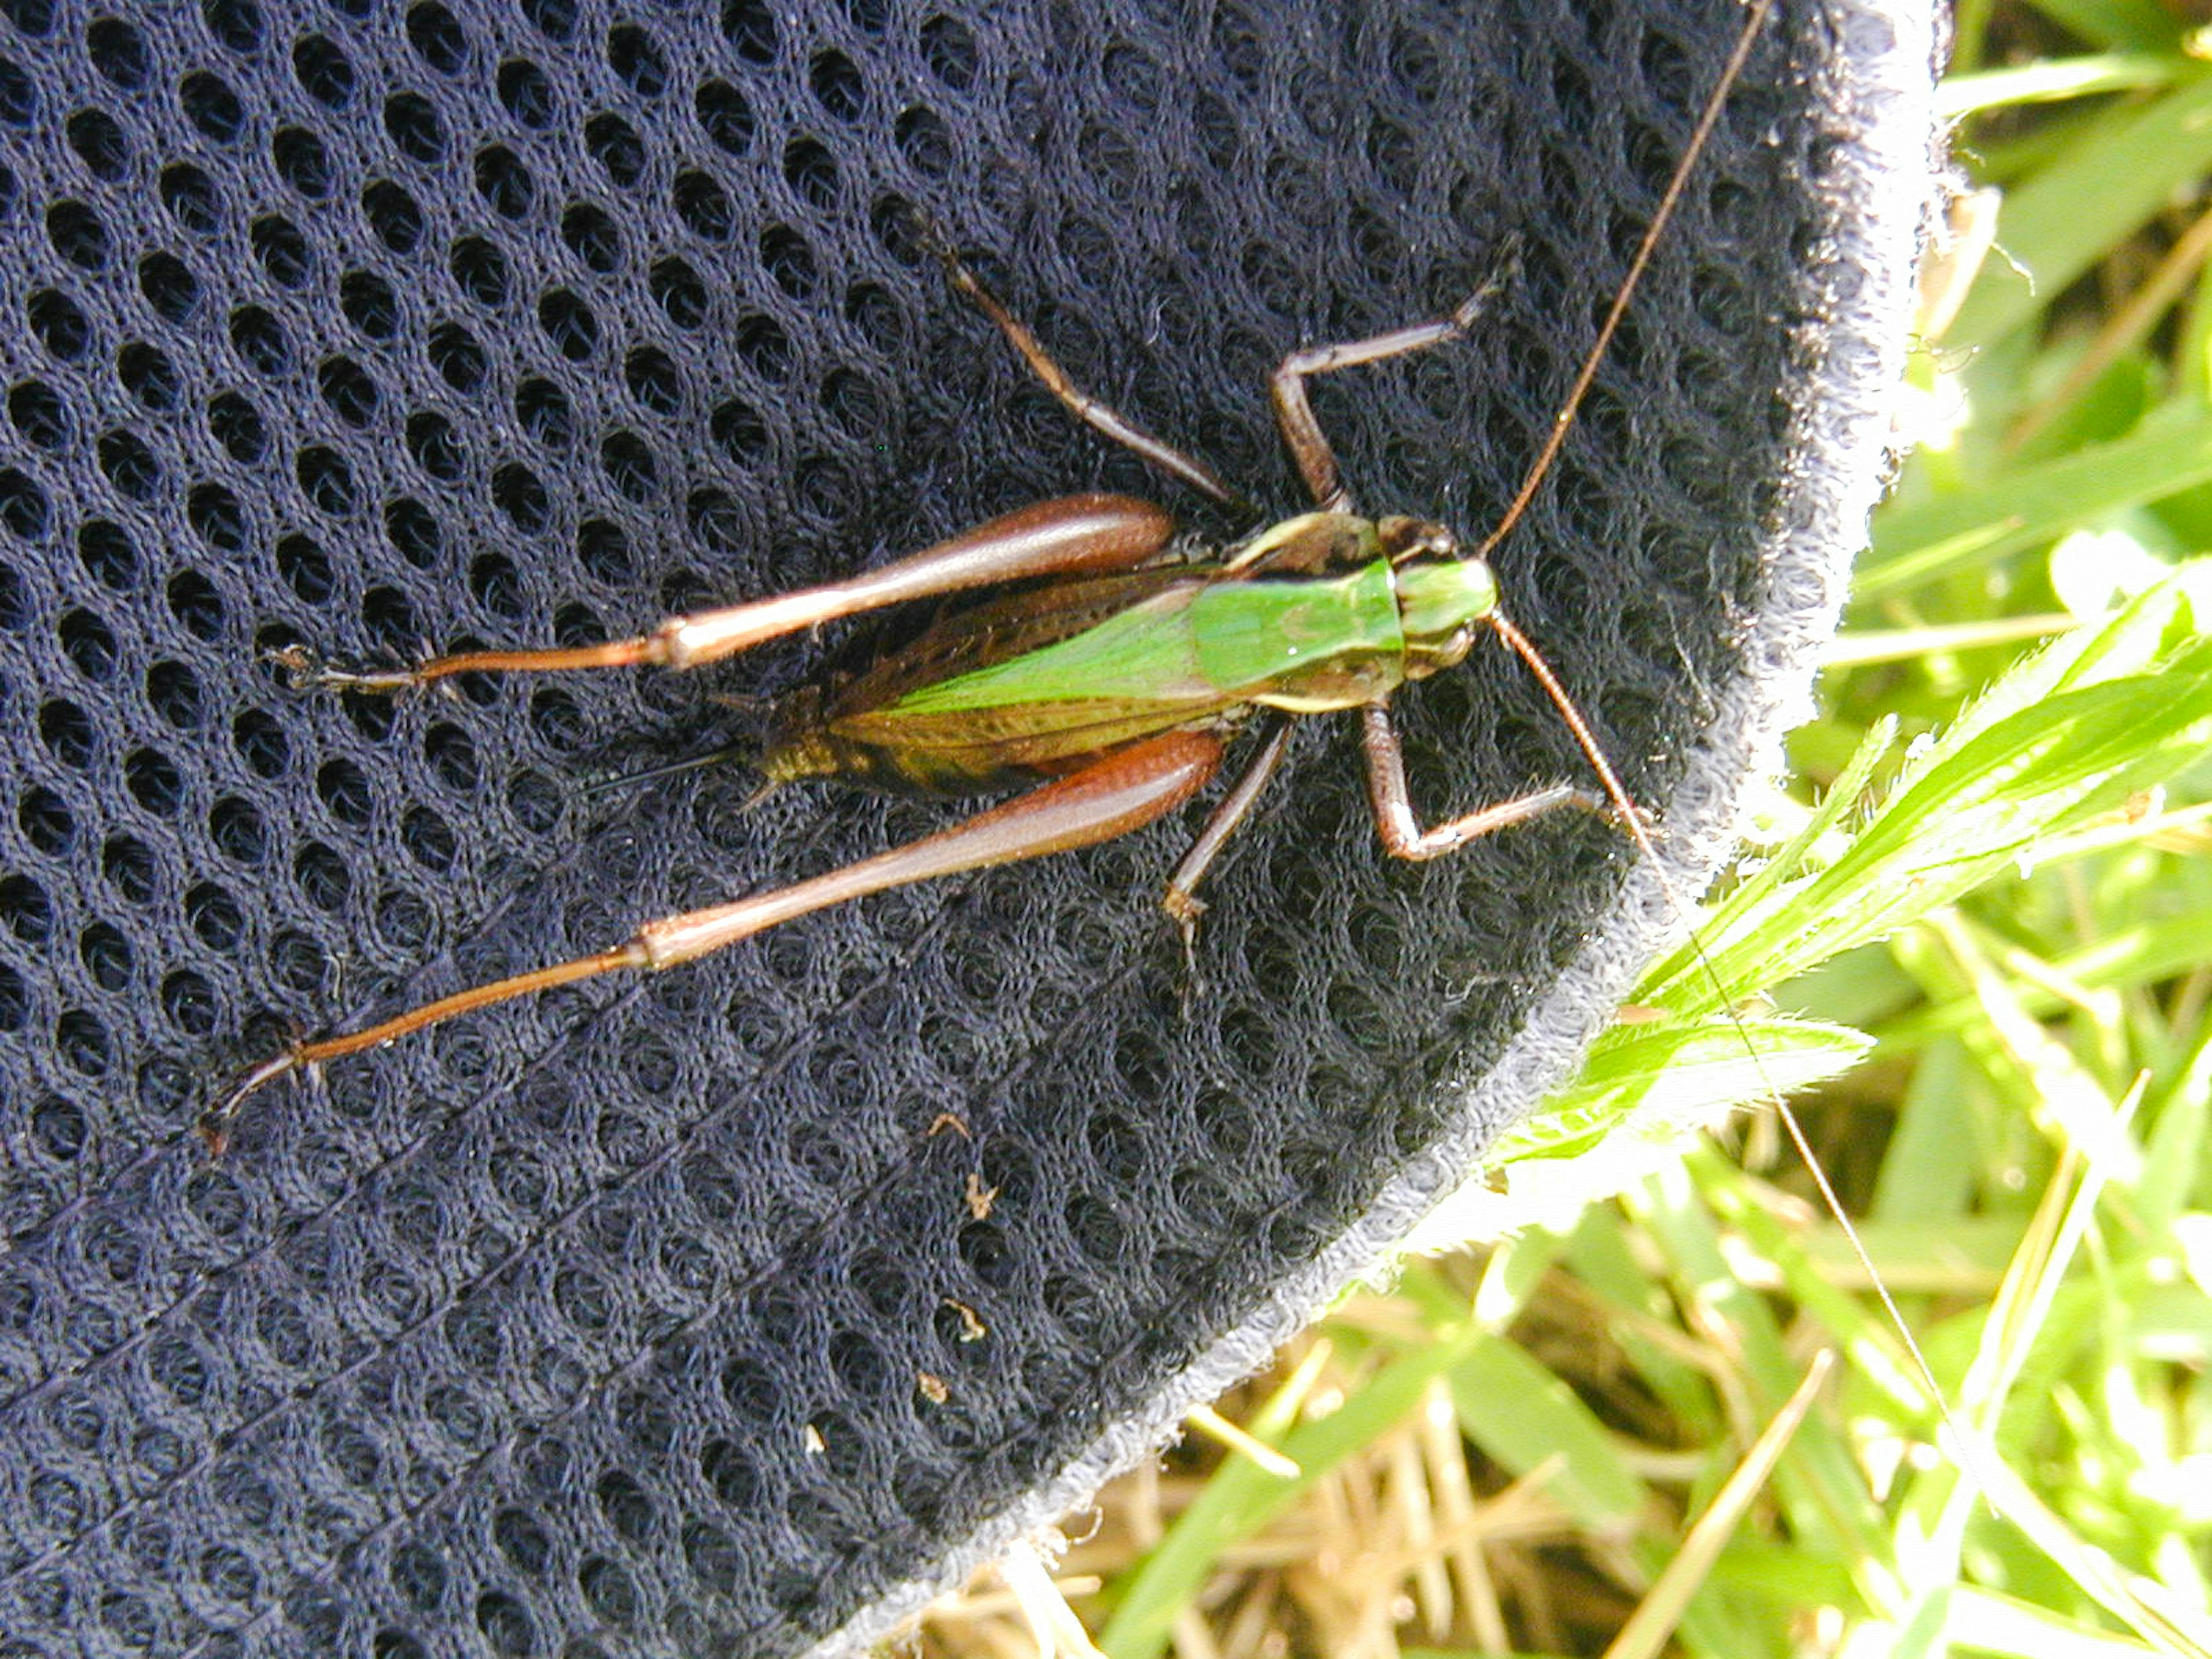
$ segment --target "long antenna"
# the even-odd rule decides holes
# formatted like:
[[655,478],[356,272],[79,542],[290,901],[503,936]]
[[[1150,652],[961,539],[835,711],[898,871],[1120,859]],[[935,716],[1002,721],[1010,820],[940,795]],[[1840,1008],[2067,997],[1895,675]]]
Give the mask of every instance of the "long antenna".
[[1555,462],[1662,235],[1687,189],[1688,183],[1772,8],[1773,0],[1752,0],[1746,22],[1632,258],[1629,269],[1544,442],[1504,514],[1472,556],[1485,560],[1518,524]]
[[[1631,260],[1629,269],[1539,453],[1496,527],[1483,539],[1474,556],[1486,559],[1519,523],[1556,461],[1632,299],[1675,210],[1773,6],[1773,0],[1750,0],[1747,20]],[[1945,1427],[1951,1431],[1962,1458],[1971,1462],[1970,1443],[1955,1419],[1930,1364],[1824,1170],[1800,1121],[1771,1076],[1705,945],[1692,927],[1687,941],[1724,1014],[1738,1032],[1758,1081],[1875,1293]],[[1674,912],[1687,921],[1690,908],[1664,866],[1642,812],[1627,792],[1571,696],[1534,647],[1504,614],[1493,611],[1488,621],[1543,688],[1584,753],[1627,832]],[[1992,1483],[1976,1475],[1985,1496]]]

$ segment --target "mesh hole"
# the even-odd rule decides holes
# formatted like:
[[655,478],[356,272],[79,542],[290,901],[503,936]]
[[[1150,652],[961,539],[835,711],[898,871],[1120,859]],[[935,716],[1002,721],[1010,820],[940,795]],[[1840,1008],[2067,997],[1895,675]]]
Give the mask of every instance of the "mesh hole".
[[624,362],[624,380],[630,394],[650,412],[665,416],[678,414],[683,406],[682,380],[673,360],[657,348],[647,346],[634,350]]
[[157,893],[156,862],[149,849],[133,837],[122,836],[111,839],[102,848],[102,871],[105,880],[125,902],[142,905],[150,901]]
[[402,156],[426,167],[434,166],[444,159],[446,145],[444,132],[434,107],[422,94],[403,91],[387,96],[382,114],[386,135]]
[[794,354],[789,337],[779,324],[770,318],[757,314],[740,319],[732,332],[732,345],[740,360],[762,380],[772,385],[782,385],[791,374]]
[[154,664],[148,671],[145,682],[148,702],[160,719],[177,731],[190,732],[200,727],[205,715],[204,698],[198,679],[191,668],[183,663],[166,660]]
[[124,775],[127,793],[150,814],[162,817],[174,816],[183,801],[183,780],[174,763],[166,754],[155,750],[141,748],[131,752],[125,760]]
[[64,1012],[57,1023],[54,1047],[58,1058],[72,1071],[89,1079],[106,1076],[112,1062],[110,1040],[105,1025],[92,1013],[82,1010]]
[[722,9],[720,26],[723,33],[738,54],[748,61],[763,64],[774,62],[778,53],[777,31],[772,10],[761,0],[727,0]]
[[457,392],[465,394],[475,393],[489,373],[489,362],[484,350],[473,336],[458,324],[447,323],[433,329],[428,337],[428,350],[430,362],[443,379]]
[[179,86],[179,103],[188,120],[204,137],[216,144],[228,144],[238,137],[245,125],[245,109],[234,91],[213,71],[198,70],[187,75]]
[[33,785],[17,800],[17,823],[27,841],[38,851],[56,859],[66,857],[76,843],[76,820],[61,798],[45,787]]
[[82,1152],[89,1137],[89,1127],[82,1110],[72,1103],[51,1097],[36,1103],[28,1114],[30,1138],[40,1156],[58,1164],[74,1161]]
[[67,295],[50,288],[34,291],[27,301],[27,315],[33,330],[46,349],[55,357],[67,362],[76,362],[84,356],[91,337],[89,325],[81,309]]
[[65,407],[59,395],[42,382],[26,380],[10,389],[8,398],[9,418],[21,436],[35,447],[59,452],[68,445],[70,430]]
[[312,100],[333,111],[343,111],[350,105],[356,88],[356,76],[352,65],[337,46],[323,34],[312,34],[303,37],[294,45],[292,58],[295,81]]
[[659,97],[665,89],[669,77],[666,61],[658,43],[642,28],[632,24],[620,24],[609,30],[607,61],[619,78],[639,97],[649,100]]
[[555,95],[543,70],[528,59],[513,58],[501,64],[495,76],[495,93],[503,107],[520,125],[537,131],[551,126],[558,112]]
[[519,574],[512,561],[495,552],[484,554],[471,562],[469,573],[470,591],[480,606],[500,615],[511,617],[519,615],[523,608],[524,592]]
[[[950,126],[933,111],[923,106],[903,111],[894,125],[894,137],[903,156],[920,175],[930,179],[941,179],[951,172],[955,157],[955,140]],[[1087,165],[1096,165],[1096,153],[1086,150]]]
[[563,213],[560,232],[564,244],[589,269],[602,275],[614,271],[621,264],[622,248],[619,232],[613,220],[600,209],[587,204],[574,204]]
[[602,1515],[619,1535],[635,1546],[645,1547],[652,1542],[655,1528],[655,1511],[651,1498],[633,1477],[617,1469],[603,1475],[596,1485],[594,1496]]
[[785,149],[782,175],[800,200],[815,209],[826,211],[836,204],[840,184],[836,163],[828,149],[817,140],[803,137],[793,140]]
[[89,272],[104,270],[110,258],[110,244],[106,227],[88,204],[70,198],[55,204],[47,211],[46,222],[49,240],[56,252],[64,260]]
[[210,839],[220,853],[239,865],[249,867],[259,865],[266,854],[268,840],[264,821],[258,809],[239,797],[226,796],[216,801],[209,814]]
[[318,204],[328,199],[333,187],[333,172],[328,151],[319,136],[310,129],[289,125],[277,131],[271,138],[271,155],[278,174],[303,198]]
[[702,83],[694,95],[694,112],[709,140],[731,155],[744,156],[749,152],[757,131],[757,118],[750,105],[738,89],[720,79],[710,79]]
[[366,270],[350,270],[343,275],[339,285],[341,311],[354,328],[371,341],[382,342],[393,338],[399,330],[398,301],[390,284],[381,276]]
[[201,15],[213,37],[227,49],[241,56],[250,56],[258,50],[261,39],[261,22],[258,7],[250,0],[202,0]]
[[221,1003],[204,976],[188,969],[180,969],[164,977],[159,995],[164,1016],[172,1027],[187,1037],[202,1038],[214,1033],[221,1015]]
[[361,198],[363,213],[374,234],[394,253],[411,256],[422,240],[425,222],[421,208],[404,188],[390,179],[374,179],[364,186]]
[[729,459],[741,467],[750,469],[758,465],[768,458],[772,444],[772,431],[767,421],[753,405],[743,399],[732,398],[726,400],[714,410],[708,421],[710,437]]
[[577,0],[522,0],[521,10],[548,40],[563,45],[573,39],[577,24]]
[[325,989],[327,966],[320,948],[309,935],[288,930],[273,939],[268,954],[272,981],[283,990],[302,998],[319,996]]
[[442,561],[444,544],[442,531],[433,512],[421,502],[410,497],[397,497],[386,503],[384,518],[386,541],[408,563],[418,569],[428,570],[436,568]]
[[343,908],[350,891],[350,877],[343,856],[320,842],[310,842],[303,845],[294,859],[294,877],[302,896],[310,905],[326,913],[336,913]]
[[258,775],[270,780],[283,776],[289,770],[289,741],[283,726],[271,716],[260,709],[248,708],[239,713],[233,721],[233,747],[249,769]]
[[449,1571],[439,1554],[419,1544],[404,1544],[395,1550],[386,1571],[397,1592],[418,1613],[427,1615],[439,1612],[450,1581]]
[[453,830],[441,816],[428,807],[416,807],[402,817],[401,839],[403,847],[420,866],[435,875],[450,872],[459,852],[459,840]]
[[308,501],[322,513],[335,518],[350,517],[359,504],[352,471],[337,451],[323,446],[311,446],[300,452],[295,465],[295,476]]
[[532,1577],[540,1577],[549,1566],[554,1553],[551,1540],[545,1528],[529,1511],[512,1507],[501,1510],[493,1516],[490,1531],[493,1541],[500,1553],[517,1571]]
[[155,251],[141,259],[137,271],[141,293],[160,318],[175,325],[187,321],[197,307],[200,291],[199,283],[182,260],[167,252]]
[[409,452],[422,470],[438,483],[457,483],[467,471],[467,456],[452,422],[441,414],[423,410],[408,417],[403,435]]
[[617,115],[603,113],[592,117],[585,125],[585,137],[587,149],[618,189],[631,190],[644,173],[647,157],[644,147],[635,131]]
[[98,466],[118,493],[130,499],[142,502],[152,499],[159,485],[161,475],[158,462],[143,440],[129,429],[118,429],[101,434],[95,447]]
[[200,572],[187,569],[173,577],[166,592],[172,614],[191,635],[210,642],[222,635],[225,615],[221,597],[212,583]]
[[888,426],[890,417],[888,399],[866,374],[841,367],[824,377],[818,400],[820,407],[836,428],[848,437],[864,441],[873,439]]
[[[19,874],[0,878],[0,924],[19,940],[33,946],[43,945],[51,935],[53,921],[52,904],[44,890],[27,876]],[[121,935],[104,923],[94,922],[82,937],[89,939],[96,929],[105,928],[120,947]],[[125,946],[122,954],[127,970],[128,951]]]
[[164,167],[157,186],[164,206],[180,228],[195,236],[211,236],[221,228],[222,219],[220,200],[214,184],[205,173],[192,164],[179,162]]
[[39,726],[42,743],[56,761],[73,770],[88,770],[97,753],[95,726],[82,708],[64,700],[52,700],[43,704],[40,709]]
[[602,441],[600,452],[601,465],[611,483],[626,498],[641,506],[651,498],[657,471],[651,447],[634,433],[617,430]]
[[242,393],[224,392],[210,400],[207,422],[211,434],[233,459],[242,465],[257,464],[266,452],[267,433],[257,409]]
[[823,112],[840,123],[849,124],[860,118],[866,108],[866,83],[859,70],[846,54],[832,50],[817,53],[808,64],[808,83],[811,91]]
[[924,59],[931,73],[942,83],[955,91],[966,92],[974,82],[977,72],[979,56],[974,35],[962,21],[939,14],[924,20],[918,33]]
[[410,47],[433,70],[449,76],[457,75],[468,65],[471,47],[465,31],[450,11],[434,0],[424,0],[409,9],[406,17],[406,34]]
[[596,349],[599,336],[598,319],[583,301],[570,289],[556,288],[542,296],[537,307],[539,328],[559,355],[572,362],[586,362]]
[[498,216],[513,221],[526,217],[534,202],[535,188],[532,176],[518,155],[505,145],[492,145],[477,152],[472,162],[475,189],[480,199]]
[[455,281],[470,297],[490,310],[504,305],[508,293],[509,276],[506,258],[495,246],[483,238],[471,236],[455,242],[449,256],[449,268]]
[[231,344],[250,369],[270,380],[283,378],[290,368],[291,353],[289,341],[276,317],[263,307],[250,305],[234,310],[229,319],[228,332]]
[[0,469],[0,526],[27,541],[42,538],[49,523],[49,503],[45,491],[29,477],[15,468]]
[[769,227],[760,237],[760,261],[777,286],[792,299],[803,301],[811,297],[818,288],[819,276],[813,252],[804,238],[790,227],[780,224]]
[[[423,635],[408,594],[395,586],[380,586],[370,589],[363,596],[361,617],[368,631],[375,638],[380,646],[397,655],[406,653]],[[366,700],[358,700],[367,707],[378,706]]]
[[90,171],[105,181],[120,182],[128,171],[130,149],[122,128],[102,110],[87,109],[72,112],[64,125],[67,142]]
[[317,770],[315,783],[317,797],[337,821],[357,828],[366,827],[372,820],[374,799],[366,773],[353,761],[342,757],[329,762]]
[[688,331],[702,326],[708,317],[708,298],[705,284],[683,259],[672,257],[656,262],[648,277],[648,289],[672,325]]
[[844,311],[845,319],[878,351],[887,356],[897,355],[904,342],[908,320],[902,307],[886,289],[875,283],[860,283],[848,288]]
[[554,381],[538,376],[523,380],[516,388],[514,404],[516,416],[524,430],[542,447],[556,451],[568,448],[574,437],[574,421],[566,395]]
[[565,690],[550,688],[533,694],[529,708],[530,728],[537,738],[547,747],[559,753],[572,753],[581,747],[589,728],[574,697]]
[[118,88],[133,93],[143,88],[150,76],[150,58],[143,36],[129,23],[116,17],[101,17],[87,27],[87,44],[94,68]]
[[674,181],[672,200],[676,212],[692,232],[702,240],[718,245],[728,242],[735,234],[735,208],[718,181],[706,173],[689,169],[678,174]]
[[465,731],[449,723],[441,723],[430,727],[424,738],[424,755],[434,776],[448,789],[465,794],[473,791],[481,779],[474,744]]
[[356,362],[342,355],[325,359],[317,368],[317,386],[325,404],[343,422],[357,428],[367,426],[375,414],[378,400],[377,384]]
[[127,343],[118,355],[118,374],[125,389],[144,407],[155,413],[173,412],[181,399],[181,385],[176,368],[167,355],[150,344],[136,341]]
[[[520,463],[507,463],[495,469],[492,481],[493,502],[520,534],[537,535],[551,521],[552,499],[535,473]],[[511,562],[500,561],[508,573],[508,580],[497,586],[495,599],[491,591],[478,594],[479,599],[501,614],[512,617],[522,615],[522,585],[514,577]]]
[[579,562],[587,576],[613,589],[629,586],[635,580],[636,571],[627,536],[619,526],[605,519],[591,519],[579,526],[575,544]]

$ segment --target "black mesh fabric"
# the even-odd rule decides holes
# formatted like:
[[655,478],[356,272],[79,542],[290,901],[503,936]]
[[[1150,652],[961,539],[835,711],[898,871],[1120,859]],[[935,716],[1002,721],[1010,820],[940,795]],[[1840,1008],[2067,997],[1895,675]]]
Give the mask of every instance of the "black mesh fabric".
[[[997,4],[983,0],[0,1],[0,690],[9,733],[0,902],[6,1175],[0,1277],[0,1653],[771,1656],[866,1638],[901,1604],[1173,1418],[1179,1387],[1464,1123],[1466,1094],[1606,919],[1632,860],[1603,822],[1547,822],[1417,868],[1379,852],[1346,721],[1316,721],[1210,884],[1194,997],[1154,895],[1200,811],[1114,845],[831,910],[685,971],[550,994],[349,1060],[255,1099],[214,1164],[192,1124],[224,1080],[285,1039],[618,939],[639,920],[819,872],[945,822],[947,809],[806,786],[748,810],[738,767],[595,793],[586,784],[742,734],[741,699],[796,684],[843,646],[802,638],[713,672],[522,680],[390,701],[295,695],[262,655],[294,641],[369,660],[470,641],[578,642],[874,563],[1036,496],[1102,486],[1154,495],[1214,536],[1224,516],[1072,424],[913,246],[908,204],[927,210],[1088,386],[1284,512],[1302,506],[1263,389],[1282,352],[1447,311],[1520,239],[1520,272],[1467,342],[1322,384],[1316,400],[1360,503],[1486,527],[1542,436],[1741,21],[1735,0]],[[1642,799],[1665,803],[1745,673],[1766,553],[1789,536],[1845,547],[1857,528],[1803,492],[1823,455],[1819,392],[1853,356],[1879,362],[1854,261],[1856,10],[1803,3],[1767,31],[1542,500],[1498,558],[1509,610],[1552,657]],[[1432,816],[1585,772],[1528,676],[1493,645],[1401,701],[1417,796]]]

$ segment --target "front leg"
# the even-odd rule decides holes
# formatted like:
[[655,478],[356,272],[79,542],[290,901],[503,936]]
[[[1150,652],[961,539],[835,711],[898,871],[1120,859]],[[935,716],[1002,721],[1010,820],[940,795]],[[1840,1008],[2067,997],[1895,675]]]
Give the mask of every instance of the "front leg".
[[1362,707],[1363,746],[1367,763],[1370,802],[1381,838],[1391,855],[1413,861],[1437,858],[1500,829],[1527,821],[1567,805],[1601,814],[1607,811],[1606,802],[1589,792],[1567,786],[1557,786],[1487,806],[1429,829],[1421,828],[1412,805],[1405,775],[1401,749],[1385,703],[1376,702]]

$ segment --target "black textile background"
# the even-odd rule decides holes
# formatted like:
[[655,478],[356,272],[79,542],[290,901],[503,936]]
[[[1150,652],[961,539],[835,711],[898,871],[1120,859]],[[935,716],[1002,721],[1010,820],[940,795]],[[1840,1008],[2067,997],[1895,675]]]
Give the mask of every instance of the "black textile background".
[[[1312,1252],[1433,1135],[1449,1098],[1593,927],[1627,860],[1607,825],[1553,822],[1418,869],[1382,857],[1364,808],[1350,722],[1316,722],[1211,884],[1193,1009],[1154,894],[1198,815],[1096,851],[868,901],[646,983],[605,983],[460,1023],[257,1099],[217,1165],[191,1133],[209,1095],[274,1042],[621,938],[637,920],[813,873],[944,822],[945,810],[803,787],[741,816],[742,769],[590,794],[592,776],[690,752],[744,727],[715,697],[790,685],[836,645],[800,641],[690,679],[619,673],[389,701],[295,696],[258,653],[293,641],[372,659],[469,641],[576,641],[854,569],[1038,495],[1102,485],[1156,496],[1215,533],[1220,515],[1071,424],[899,232],[902,203],[925,204],[1085,385],[1283,511],[1302,505],[1263,392],[1281,353],[1448,310],[1517,234],[1522,274],[1465,343],[1327,382],[1316,397],[1359,502],[1486,527],[1546,428],[1741,18],[1735,3],[1006,4],[965,0],[0,2],[0,711],[9,735],[1,827],[0,1653],[447,1655],[793,1652],[1060,1468]],[[1723,683],[1822,331],[1825,21],[1794,7],[1763,42],[1547,493],[1499,559],[1508,607],[1577,691],[1638,793],[1659,800]],[[1489,646],[1402,702],[1418,797],[1432,816],[1583,772],[1527,675]]]

